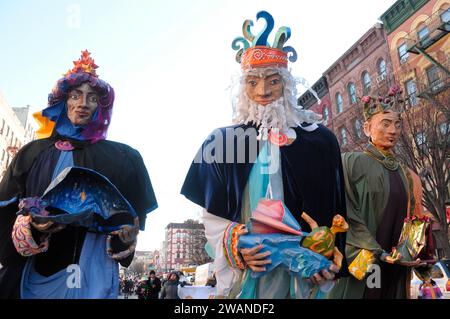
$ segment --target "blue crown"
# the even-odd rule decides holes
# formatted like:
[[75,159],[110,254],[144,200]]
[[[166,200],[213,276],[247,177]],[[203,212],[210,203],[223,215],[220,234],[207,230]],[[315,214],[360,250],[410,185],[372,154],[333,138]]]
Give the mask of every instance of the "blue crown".
[[[256,35],[252,34],[251,27],[254,25],[252,20],[245,20],[242,29],[244,37],[238,37],[233,40],[232,45],[233,50],[237,50],[236,61],[240,64],[243,52],[251,47],[262,46],[270,47],[270,46],[267,40],[274,27],[274,20],[271,14],[266,11],[261,11],[256,14],[257,20],[263,18],[267,25]],[[290,62],[295,62],[297,59],[297,52],[293,47],[289,46],[283,47],[291,35],[291,29],[285,26],[281,26],[275,35],[274,43],[271,48],[277,49],[290,54],[289,59]]]

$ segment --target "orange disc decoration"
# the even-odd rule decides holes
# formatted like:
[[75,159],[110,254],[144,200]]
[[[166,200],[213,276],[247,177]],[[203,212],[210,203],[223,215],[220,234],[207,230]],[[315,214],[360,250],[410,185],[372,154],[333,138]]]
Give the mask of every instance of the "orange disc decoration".
[[287,144],[288,143],[288,139],[287,135],[283,134],[284,133],[278,134],[280,133],[274,133],[272,130],[269,134],[269,141],[273,144],[279,146],[283,146]]

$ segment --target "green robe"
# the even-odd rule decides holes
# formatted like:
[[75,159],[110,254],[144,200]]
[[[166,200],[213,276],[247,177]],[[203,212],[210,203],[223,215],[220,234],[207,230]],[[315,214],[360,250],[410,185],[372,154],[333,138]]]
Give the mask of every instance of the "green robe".
[[[342,156],[346,193],[347,216],[349,224],[349,230],[347,234],[346,253],[348,263],[349,265],[362,249],[370,250],[379,257],[383,250],[376,239],[376,234],[382,220],[388,201],[391,190],[390,186],[389,171],[387,167],[392,171],[398,171],[406,191],[408,192],[409,188],[407,179],[399,164],[394,160],[389,163],[382,163],[384,156],[371,145],[366,149],[371,151],[371,155],[361,152],[344,153]],[[366,285],[366,279],[360,281],[351,275],[348,277],[339,279],[338,283],[328,296],[330,298],[343,298],[358,299],[363,298]],[[399,280],[395,285],[400,285],[399,290],[405,291],[406,287],[404,280]]]

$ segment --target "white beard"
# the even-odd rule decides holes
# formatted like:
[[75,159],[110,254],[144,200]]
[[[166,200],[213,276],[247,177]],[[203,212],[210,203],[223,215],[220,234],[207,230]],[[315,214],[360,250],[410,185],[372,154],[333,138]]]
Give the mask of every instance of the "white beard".
[[297,123],[288,123],[288,119],[287,112],[285,105],[284,98],[282,97],[277,100],[269,104],[264,106],[248,99],[248,114],[247,118],[243,121],[246,125],[247,123],[252,122],[259,127],[258,134],[258,139],[267,140],[269,130],[273,130],[277,131],[286,132],[290,127],[294,127],[298,125]]

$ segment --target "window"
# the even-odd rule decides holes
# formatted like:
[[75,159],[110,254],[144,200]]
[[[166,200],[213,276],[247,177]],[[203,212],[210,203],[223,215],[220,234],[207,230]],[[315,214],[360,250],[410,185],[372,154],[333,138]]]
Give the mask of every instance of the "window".
[[343,101],[342,97],[340,93],[337,93],[336,96],[337,112],[337,113],[341,113],[343,110]]
[[2,125],[0,129],[0,133],[2,136],[4,128],[5,124],[5,120],[3,118],[2,120]]
[[382,76],[386,76],[387,72],[386,67],[386,61],[385,63],[384,59],[381,59],[378,64],[378,74]]
[[419,40],[423,40],[427,38],[429,34],[429,31],[427,26],[422,26],[424,27],[421,27],[418,31],[417,35]]
[[363,91],[363,95],[366,95],[370,93],[371,84],[371,80],[368,72],[366,71],[364,71],[362,75]]
[[398,47],[398,52],[400,61],[400,65],[401,64],[405,63],[408,60],[409,54],[407,50],[407,45],[405,42]]
[[449,23],[450,21],[450,8],[449,8],[443,12],[440,16],[441,17],[441,21],[445,23]]
[[426,152],[426,136],[424,132],[419,132],[415,137],[416,143],[419,150],[424,153]]
[[357,102],[356,93],[356,88],[354,84],[353,83],[349,83],[348,86],[348,92],[349,100],[351,104],[355,104]]
[[326,105],[323,109],[323,122],[325,125],[328,121],[329,117],[329,111],[327,106]]
[[421,45],[424,46],[425,46],[430,43],[429,38],[429,31],[427,26],[424,26],[420,28],[417,34]]
[[340,132],[341,136],[341,140],[342,146],[348,145],[347,144],[347,138],[346,131],[344,127],[341,127]]
[[441,123],[439,127],[440,129],[440,131],[442,135],[446,135],[450,133],[450,126],[449,124],[444,122],[445,123]]
[[427,69],[426,71],[429,85],[432,90],[435,91],[441,88],[443,85],[442,81],[440,79],[438,67],[437,67],[433,65],[433,66]]
[[407,93],[410,106],[416,106],[418,103],[416,93],[416,87],[415,83],[412,79],[405,82],[406,91]]
[[356,136],[360,139],[362,139],[363,136],[362,131],[362,124],[360,120],[358,119],[356,119],[355,122],[355,130]]

